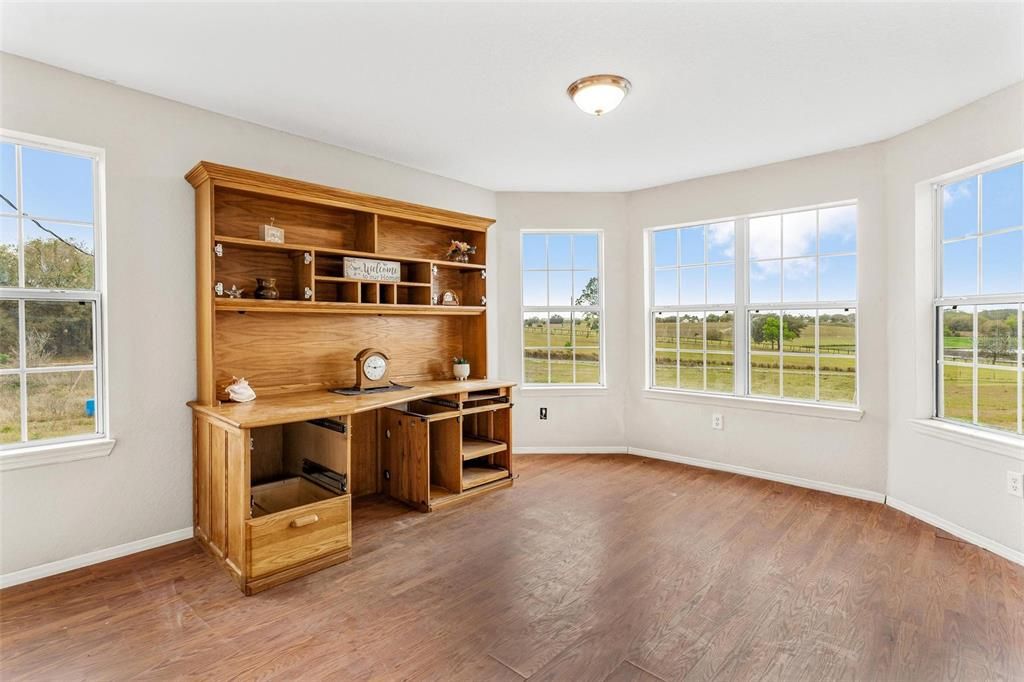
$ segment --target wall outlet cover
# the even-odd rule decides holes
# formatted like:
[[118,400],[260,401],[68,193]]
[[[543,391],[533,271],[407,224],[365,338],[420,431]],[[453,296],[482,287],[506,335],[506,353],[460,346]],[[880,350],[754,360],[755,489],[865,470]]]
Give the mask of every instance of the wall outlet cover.
[[542,420],[547,420],[548,416],[547,408],[545,407],[540,407],[539,414],[539,419]]
[[1019,497],[1024,497],[1024,473],[1013,471],[1007,471],[1007,493]]
[[724,418],[722,414],[716,413],[712,415],[712,428],[716,430],[724,430]]

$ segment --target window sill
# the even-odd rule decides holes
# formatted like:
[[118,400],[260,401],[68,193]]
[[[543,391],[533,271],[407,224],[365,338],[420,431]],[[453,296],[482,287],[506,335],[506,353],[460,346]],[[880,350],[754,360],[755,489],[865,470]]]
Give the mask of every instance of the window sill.
[[84,459],[108,456],[117,442],[107,437],[88,440],[24,447],[0,452],[0,471],[6,471],[73,461]]
[[1005,435],[986,431],[968,426],[964,426],[947,422],[935,418],[911,420],[911,424],[914,430],[925,435],[949,441],[966,446],[1005,456],[1017,460],[1024,461],[1024,440],[1014,435]]
[[662,390],[656,389],[644,389],[644,397],[652,399],[682,402],[787,414],[819,418],[852,421],[860,421],[865,412],[861,408],[821,404],[813,404],[788,401],[763,399],[743,396]]
[[608,386],[588,385],[573,386],[571,385],[559,385],[557,386],[521,386],[517,389],[525,397],[530,397],[549,396],[553,397],[570,396],[574,397],[605,396],[608,394]]

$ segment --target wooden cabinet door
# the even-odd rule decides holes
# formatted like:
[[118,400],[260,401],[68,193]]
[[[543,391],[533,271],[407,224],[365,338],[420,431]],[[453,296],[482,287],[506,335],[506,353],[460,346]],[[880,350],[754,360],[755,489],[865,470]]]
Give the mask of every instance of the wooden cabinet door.
[[422,509],[427,509],[429,496],[429,425],[426,421],[392,409],[383,409],[382,413],[380,438],[383,469],[385,473],[383,484],[384,491],[392,497]]

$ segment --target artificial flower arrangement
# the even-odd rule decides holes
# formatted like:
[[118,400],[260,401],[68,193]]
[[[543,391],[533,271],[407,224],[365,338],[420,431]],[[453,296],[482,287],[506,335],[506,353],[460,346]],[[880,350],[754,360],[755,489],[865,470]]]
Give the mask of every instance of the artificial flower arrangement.
[[446,257],[450,260],[465,263],[469,261],[469,256],[476,254],[476,247],[466,242],[452,239],[446,253]]

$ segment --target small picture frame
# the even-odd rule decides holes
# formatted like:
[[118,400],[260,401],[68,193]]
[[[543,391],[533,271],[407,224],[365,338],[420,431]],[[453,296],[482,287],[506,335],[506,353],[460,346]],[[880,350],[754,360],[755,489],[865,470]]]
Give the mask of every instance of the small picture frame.
[[265,242],[275,243],[279,243],[283,244],[285,241],[285,233],[282,228],[274,226],[271,224],[264,224],[260,226],[260,239]]
[[441,305],[446,306],[459,306],[460,302],[457,294],[452,290],[448,289],[443,291],[440,298]]

